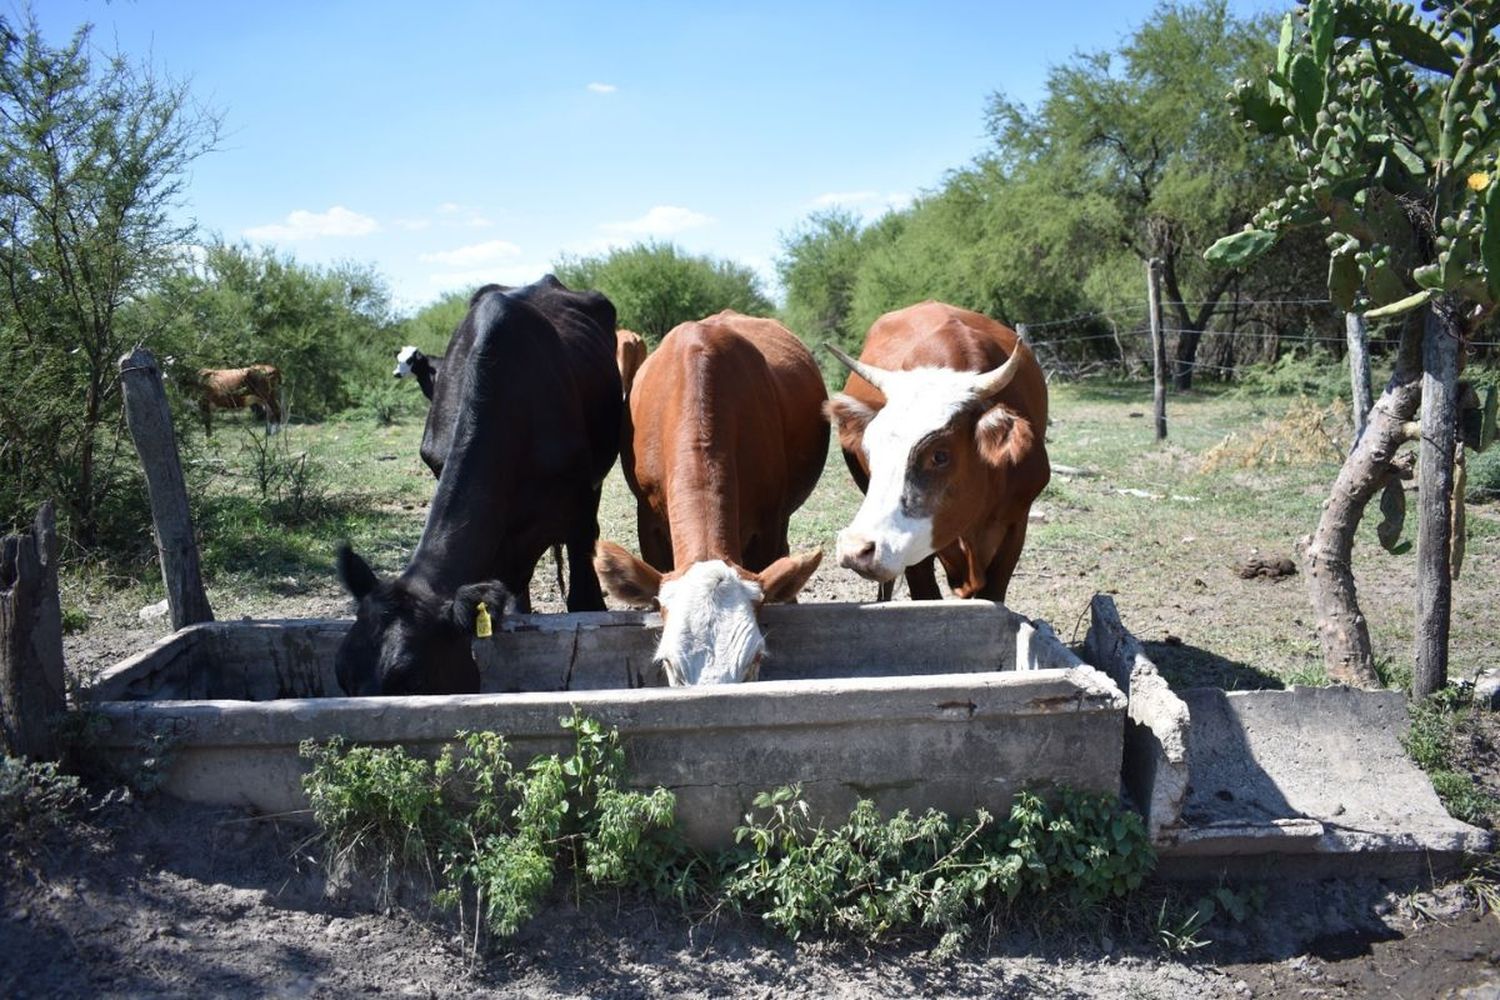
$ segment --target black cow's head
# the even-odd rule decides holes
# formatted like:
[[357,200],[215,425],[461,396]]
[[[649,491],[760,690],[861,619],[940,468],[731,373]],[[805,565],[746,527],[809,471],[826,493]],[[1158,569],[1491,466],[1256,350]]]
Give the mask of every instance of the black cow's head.
[[507,594],[502,584],[493,581],[462,586],[450,598],[439,595],[419,581],[403,578],[380,580],[361,557],[344,545],[338,552],[337,572],[345,587],[358,603],[356,619],[337,652],[335,667],[338,683],[349,696],[472,693],[479,691],[479,673],[471,653],[478,607],[483,604],[496,625],[504,612]]

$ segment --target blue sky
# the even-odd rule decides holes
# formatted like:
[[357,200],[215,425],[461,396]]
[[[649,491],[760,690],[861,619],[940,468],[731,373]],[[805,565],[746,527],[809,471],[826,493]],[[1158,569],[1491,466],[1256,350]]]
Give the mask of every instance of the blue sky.
[[[999,89],[1030,104],[1039,95],[1048,69],[1078,52],[1112,48],[1154,8],[1148,0],[957,3],[553,3],[228,0],[42,0],[35,8],[48,39],[57,45],[84,21],[95,24],[94,41],[190,83],[194,98],[224,114],[222,147],[194,163],[183,210],[207,233],[277,248],[307,263],[359,260],[375,265],[404,309],[489,280],[518,283],[534,279],[562,254],[591,254],[646,238],[753,265],[770,282],[781,237],[817,208],[838,203],[872,217],[930,187],[985,148],[981,114],[987,95]],[[1284,1],[1230,0],[1238,15],[1286,9]],[[19,20],[15,0],[0,0],[0,8]]]

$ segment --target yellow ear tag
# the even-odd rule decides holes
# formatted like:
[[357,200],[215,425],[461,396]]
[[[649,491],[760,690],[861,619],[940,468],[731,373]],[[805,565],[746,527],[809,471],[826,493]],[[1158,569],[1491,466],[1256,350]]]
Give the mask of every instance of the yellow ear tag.
[[482,602],[477,605],[475,623],[475,634],[477,638],[489,638],[492,634],[492,625],[491,618],[486,605]]

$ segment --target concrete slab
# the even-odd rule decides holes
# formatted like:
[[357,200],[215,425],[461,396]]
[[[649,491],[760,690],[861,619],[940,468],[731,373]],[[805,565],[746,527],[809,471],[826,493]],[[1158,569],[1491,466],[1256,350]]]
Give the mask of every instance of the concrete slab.
[[1180,692],[1192,719],[1189,746],[1190,783],[1178,827],[1161,831],[1159,851],[1167,868],[1183,874],[1224,871],[1227,867],[1275,875],[1346,874],[1358,871],[1394,875],[1439,873],[1454,868],[1464,856],[1489,850],[1491,835],[1448,816],[1425,774],[1412,763],[1398,741],[1409,725],[1405,696],[1398,692],[1369,692],[1338,687],[1246,692],[1194,688]]

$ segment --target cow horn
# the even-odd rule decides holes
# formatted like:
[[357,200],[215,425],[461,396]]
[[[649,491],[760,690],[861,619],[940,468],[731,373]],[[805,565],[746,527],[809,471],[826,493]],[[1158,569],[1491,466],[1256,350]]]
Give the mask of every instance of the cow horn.
[[866,364],[851,357],[835,345],[830,343],[826,345],[829,351],[840,361],[853,372],[863,378],[877,389],[884,392],[885,388],[883,382],[889,373],[885,370],[871,365]]
[[1030,351],[1023,340],[1018,340],[1010,356],[1002,365],[990,371],[977,374],[972,385],[973,395],[979,399],[986,399],[1002,391],[1021,370],[1023,353],[1030,356]]

